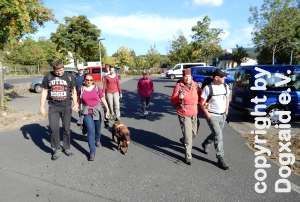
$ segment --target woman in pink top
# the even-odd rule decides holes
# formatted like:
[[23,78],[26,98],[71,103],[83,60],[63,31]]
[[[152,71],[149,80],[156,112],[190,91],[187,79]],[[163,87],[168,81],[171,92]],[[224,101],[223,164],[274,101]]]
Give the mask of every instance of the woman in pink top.
[[121,89],[119,80],[118,75],[115,74],[115,70],[114,67],[110,67],[109,70],[109,74],[105,76],[104,81],[103,87],[103,91],[107,97],[107,99],[111,114],[115,119],[116,121],[119,120],[120,120],[120,104],[119,99],[122,98],[122,91]]
[[137,88],[138,92],[140,95],[142,106],[143,115],[146,116],[148,115],[148,109],[150,102],[150,98],[152,94],[154,91],[154,86],[152,80],[148,77],[147,76],[147,72],[145,69],[142,74],[143,74],[143,77],[138,81]]
[[[87,136],[88,144],[90,151],[90,156],[89,160],[94,162],[96,151],[95,145],[97,147],[101,146],[100,140],[101,134],[101,123],[105,118],[109,116],[109,109],[101,88],[96,85],[94,85],[93,78],[92,74],[88,73],[84,77],[84,81],[85,85],[79,90],[79,95],[78,103],[80,106],[81,111],[81,115],[80,119],[84,118],[83,119],[83,123],[85,124],[87,131]],[[105,116],[100,99],[107,110]]]

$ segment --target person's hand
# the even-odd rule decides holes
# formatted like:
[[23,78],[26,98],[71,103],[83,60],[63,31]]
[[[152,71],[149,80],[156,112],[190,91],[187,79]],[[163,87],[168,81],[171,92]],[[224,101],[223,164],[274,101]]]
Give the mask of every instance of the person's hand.
[[40,113],[43,117],[46,113],[46,112],[44,108],[40,108]]
[[120,98],[122,98],[122,94],[120,94]]
[[79,107],[78,104],[75,104],[72,109],[73,111],[78,112],[79,111]]
[[108,118],[110,114],[110,112],[108,111],[106,111],[106,118]]
[[210,108],[210,105],[207,101],[203,106],[203,108],[207,108],[206,109]]
[[207,112],[206,117],[207,121],[209,122],[209,121],[211,117],[212,116],[208,113]]
[[184,93],[180,93],[179,95],[179,99],[184,99]]

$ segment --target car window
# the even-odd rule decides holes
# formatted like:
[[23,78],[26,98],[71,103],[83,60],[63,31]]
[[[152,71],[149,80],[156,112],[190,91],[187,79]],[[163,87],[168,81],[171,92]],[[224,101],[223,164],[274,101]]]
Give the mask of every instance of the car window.
[[233,85],[236,86],[243,88],[248,88],[250,83],[251,83],[251,81],[252,71],[250,70],[237,70],[235,74],[234,79]]
[[289,88],[293,91],[294,90],[299,90],[300,88],[300,72],[295,72],[291,74],[286,74],[284,75],[288,77],[292,79],[291,80],[290,82],[279,86],[275,86],[275,83],[281,82],[283,79],[280,78],[275,76],[275,73],[271,73],[271,77],[269,79],[265,74],[264,79],[265,79],[267,83],[266,88],[272,90],[285,90],[288,88]]
[[175,66],[173,70],[176,70],[181,69],[181,65],[176,65],[178,66]]

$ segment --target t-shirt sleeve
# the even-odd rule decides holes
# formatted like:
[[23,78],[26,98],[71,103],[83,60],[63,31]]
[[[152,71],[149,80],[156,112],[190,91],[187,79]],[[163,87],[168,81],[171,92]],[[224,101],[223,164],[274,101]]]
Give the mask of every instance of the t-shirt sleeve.
[[45,89],[48,89],[48,84],[47,80],[48,76],[47,78],[48,74],[46,74],[43,79],[42,82],[41,87]]
[[203,88],[201,95],[202,98],[206,100],[207,100],[209,93],[209,89],[207,85]]
[[104,96],[102,89],[98,86],[97,85],[98,90],[98,94],[100,98],[103,98]]

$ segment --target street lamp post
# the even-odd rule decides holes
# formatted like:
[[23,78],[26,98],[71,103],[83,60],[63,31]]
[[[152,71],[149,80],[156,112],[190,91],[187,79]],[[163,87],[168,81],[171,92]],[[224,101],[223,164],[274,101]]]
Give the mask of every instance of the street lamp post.
[[105,40],[105,38],[100,38],[99,41],[99,51],[100,59],[99,63],[100,69],[100,77],[102,83],[102,65],[101,50],[101,40]]

